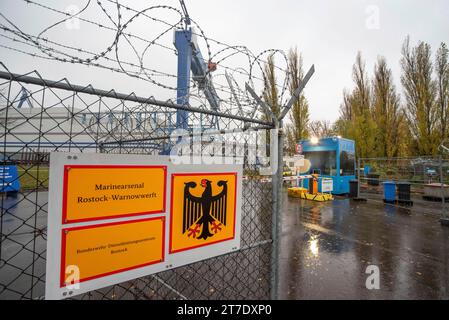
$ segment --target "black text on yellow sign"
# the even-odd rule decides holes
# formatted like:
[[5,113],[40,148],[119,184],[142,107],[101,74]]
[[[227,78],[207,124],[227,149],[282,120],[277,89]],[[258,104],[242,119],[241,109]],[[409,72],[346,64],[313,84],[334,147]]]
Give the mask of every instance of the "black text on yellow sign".
[[63,215],[62,224],[95,220],[116,218],[139,215],[165,212],[166,194],[166,176],[167,170],[166,166],[78,166],[64,166]]
[[79,272],[79,278],[78,283],[114,274],[163,262],[165,247],[165,217],[154,218],[80,227],[62,229],[61,266],[61,287],[65,287],[67,278],[71,276],[70,272],[71,266],[75,266]]

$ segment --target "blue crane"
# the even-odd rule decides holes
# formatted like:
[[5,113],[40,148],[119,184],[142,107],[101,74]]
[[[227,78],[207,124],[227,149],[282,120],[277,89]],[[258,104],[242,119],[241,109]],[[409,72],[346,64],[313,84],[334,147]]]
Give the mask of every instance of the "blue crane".
[[[191,26],[191,21],[187,9],[183,0],[179,0],[183,11],[185,25],[184,29],[175,30],[174,40],[174,44],[178,52],[177,81],[177,104],[184,105],[189,105],[190,84],[191,72],[194,74],[192,78],[200,90],[202,90],[212,110],[218,111],[220,107],[220,100],[213,84],[210,72],[215,71],[216,65],[210,61],[206,63],[203,57],[200,49],[196,41],[196,37]],[[188,111],[182,110],[177,110],[176,129],[189,129],[188,115]],[[209,128],[214,128],[219,129],[218,119],[215,116],[213,121]]]

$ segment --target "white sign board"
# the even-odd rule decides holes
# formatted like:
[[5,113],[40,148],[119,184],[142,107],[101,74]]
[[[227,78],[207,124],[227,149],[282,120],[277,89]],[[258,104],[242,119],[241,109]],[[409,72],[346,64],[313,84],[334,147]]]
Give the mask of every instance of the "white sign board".
[[242,165],[174,165],[167,157],[155,156],[58,153],[52,153],[50,157],[50,172],[46,283],[46,299],[62,299],[210,258],[238,250],[240,246],[240,232],[242,197]]
[[334,180],[330,179],[323,178],[321,184],[321,192],[332,192],[333,190],[333,181]]
[[296,167],[300,167],[304,166],[304,155],[294,155],[294,166]]

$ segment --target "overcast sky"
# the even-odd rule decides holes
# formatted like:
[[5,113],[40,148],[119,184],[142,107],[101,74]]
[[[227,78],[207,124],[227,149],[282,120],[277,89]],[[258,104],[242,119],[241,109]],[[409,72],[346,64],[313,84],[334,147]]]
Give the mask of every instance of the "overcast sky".
[[[402,43],[408,34],[413,44],[421,40],[429,43],[434,52],[441,42],[449,43],[449,1],[443,0],[422,1],[398,0],[346,0],[342,1],[252,0],[241,1],[209,0],[186,0],[190,16],[197,22],[208,36],[229,44],[244,45],[256,53],[268,48],[277,48],[287,51],[291,47],[298,47],[303,56],[305,72],[314,63],[316,71],[305,92],[310,104],[310,113],[313,120],[337,120],[343,89],[352,87],[351,68],[359,49],[367,63],[367,69],[371,75],[377,56],[383,55],[392,69],[395,81],[400,90],[400,68],[399,63]],[[163,93],[145,83],[139,82],[91,68],[41,60],[0,48],[0,59],[12,72],[21,73],[36,69],[46,78],[56,80],[65,77],[78,84],[92,83],[103,90],[112,88],[124,92],[135,91],[140,94],[148,94],[165,97]],[[1,0],[0,11],[18,26],[27,32],[37,35],[42,29],[61,18],[48,11],[21,0]],[[81,21],[79,29],[57,28],[46,34],[50,39],[79,46],[94,51],[109,43],[106,35],[97,32]],[[169,72],[176,70],[176,61],[155,50],[146,56],[147,66]],[[34,0],[64,11],[70,5],[84,6],[87,1],[47,0]],[[179,7],[177,1],[134,1],[124,1],[137,8],[144,8],[150,5],[166,3]],[[145,36],[147,26],[149,35],[154,30],[143,21],[133,27]],[[101,21],[108,21],[97,11],[86,12],[87,17]],[[171,47],[171,34],[161,41]],[[0,37],[0,44],[9,45],[8,40]],[[0,23],[7,24],[6,20],[0,17]],[[172,14],[167,20],[176,21]],[[128,58],[124,49],[122,58]],[[277,61],[282,64],[280,57],[276,56]],[[226,64],[232,66],[232,60]]]

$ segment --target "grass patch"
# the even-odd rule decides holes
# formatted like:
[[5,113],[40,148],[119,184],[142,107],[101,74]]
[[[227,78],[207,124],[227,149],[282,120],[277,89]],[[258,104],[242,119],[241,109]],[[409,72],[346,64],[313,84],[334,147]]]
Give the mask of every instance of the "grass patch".
[[22,166],[18,165],[18,171],[21,190],[31,190],[44,189],[48,189],[49,167],[26,166]]

